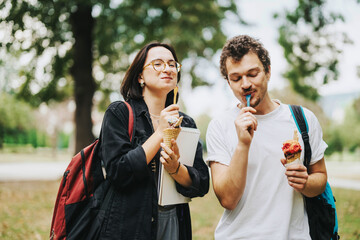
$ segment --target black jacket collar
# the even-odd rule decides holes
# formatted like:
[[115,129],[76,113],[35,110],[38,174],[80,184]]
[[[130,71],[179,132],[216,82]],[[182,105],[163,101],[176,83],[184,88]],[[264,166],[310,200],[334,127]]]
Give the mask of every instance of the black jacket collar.
[[130,99],[129,102],[131,106],[132,104],[135,114],[135,116],[138,117],[142,115],[144,115],[148,112],[149,112],[148,108],[143,98],[139,99]]

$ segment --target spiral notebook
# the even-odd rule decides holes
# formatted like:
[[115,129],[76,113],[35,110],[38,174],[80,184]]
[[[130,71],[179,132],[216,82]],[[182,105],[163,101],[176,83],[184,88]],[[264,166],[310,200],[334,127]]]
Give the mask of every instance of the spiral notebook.
[[[158,200],[158,204],[162,206],[182,203],[186,203],[191,201],[191,199],[180,194],[176,189],[176,185],[174,180],[168,173],[164,168],[165,167],[161,164],[160,170],[160,174],[158,188],[159,197]],[[196,150],[200,135],[199,129],[182,127],[179,135],[177,139],[177,143],[179,148],[180,156],[179,161],[183,164],[189,166],[193,166]]]

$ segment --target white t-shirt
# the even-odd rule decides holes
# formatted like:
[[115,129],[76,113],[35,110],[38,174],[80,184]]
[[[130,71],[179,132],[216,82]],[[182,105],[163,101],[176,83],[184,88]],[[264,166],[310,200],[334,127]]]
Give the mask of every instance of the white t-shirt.
[[[304,206],[303,196],[288,185],[284,167],[279,160],[284,157],[281,147],[284,141],[292,139],[294,132],[297,128],[288,106],[280,102],[280,106],[270,113],[265,115],[256,115],[258,126],[250,146],[245,190],[241,199],[234,210],[225,210],[215,232],[215,238],[220,240],[227,239],[275,239],[279,240],[310,239],[307,215]],[[214,161],[225,165],[229,165],[238,141],[234,121],[241,110],[234,106],[224,114],[212,120],[208,127],[206,139],[208,152],[207,163]],[[322,130],[316,117],[312,112],[304,108],[304,112],[308,122],[310,142],[312,152],[311,165],[322,159],[327,145],[322,139]],[[302,162],[304,155],[304,144],[298,131],[299,141],[303,149],[301,156]]]

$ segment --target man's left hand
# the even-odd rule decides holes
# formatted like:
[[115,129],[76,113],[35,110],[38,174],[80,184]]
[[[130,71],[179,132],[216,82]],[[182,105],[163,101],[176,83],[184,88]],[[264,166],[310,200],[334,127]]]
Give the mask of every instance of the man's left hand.
[[[307,168],[304,165],[300,164],[291,164],[293,165],[288,165],[286,168],[285,174],[287,177],[289,185],[294,188],[297,192],[302,192],[305,188],[308,178],[309,174],[308,176]],[[281,161],[284,165],[285,163],[285,159],[281,159]]]

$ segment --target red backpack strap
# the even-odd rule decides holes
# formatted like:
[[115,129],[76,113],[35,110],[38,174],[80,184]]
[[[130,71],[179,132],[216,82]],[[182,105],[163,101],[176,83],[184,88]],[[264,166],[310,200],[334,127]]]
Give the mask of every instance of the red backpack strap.
[[128,102],[124,101],[124,102],[126,105],[129,111],[129,118],[128,133],[130,137],[130,141],[132,141],[133,132],[134,124],[134,119],[133,112],[132,108]]
[[[134,117],[132,108],[128,102],[124,101],[124,102],[127,107],[129,111],[129,117],[128,132],[130,139],[130,143],[132,140],[133,133],[134,127]],[[105,180],[106,178],[106,174],[105,165],[102,159],[101,161],[101,165],[102,171],[104,178]],[[100,134],[101,136],[101,133]]]

